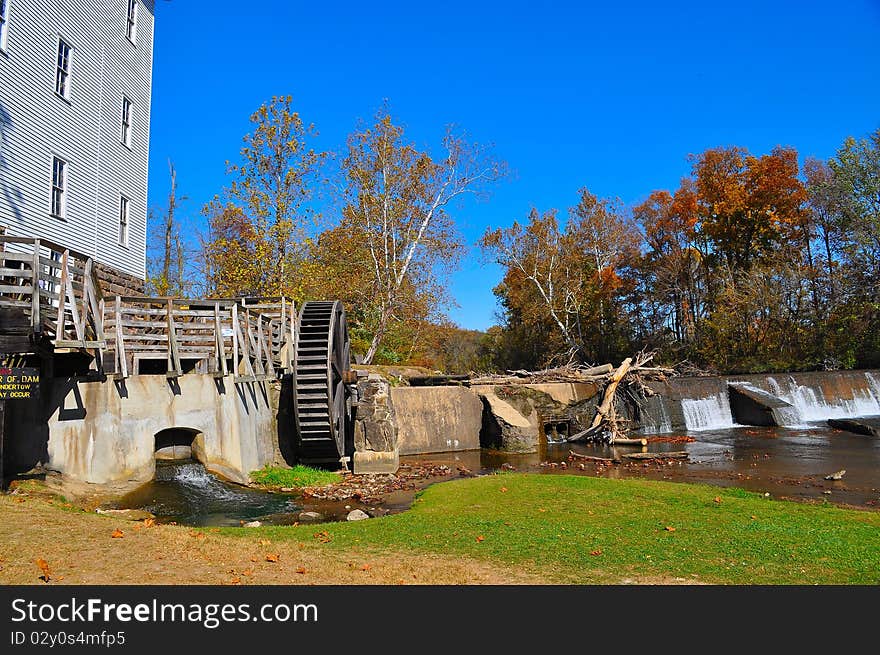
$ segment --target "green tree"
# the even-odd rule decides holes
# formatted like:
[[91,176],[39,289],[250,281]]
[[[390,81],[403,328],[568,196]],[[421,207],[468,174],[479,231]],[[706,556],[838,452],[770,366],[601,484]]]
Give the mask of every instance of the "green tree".
[[255,129],[244,137],[240,163],[229,166],[228,170],[234,179],[221,197],[217,197],[204,209],[209,221],[209,232],[204,244],[210,286],[213,292],[226,295],[302,296],[304,262],[309,246],[307,238],[317,219],[317,214],[312,202],[328,153],[316,151],[309,143],[318,135],[313,124],[306,125],[292,106],[292,96],[274,97],[249,117]]

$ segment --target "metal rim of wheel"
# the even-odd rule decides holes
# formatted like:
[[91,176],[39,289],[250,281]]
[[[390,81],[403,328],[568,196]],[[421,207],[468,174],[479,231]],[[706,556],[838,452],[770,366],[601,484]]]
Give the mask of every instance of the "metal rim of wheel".
[[346,387],[346,374],[350,369],[350,345],[344,308],[340,301],[310,301],[302,304],[296,329],[293,369],[294,414],[299,442],[299,460],[306,463],[322,463],[337,462],[348,454],[349,444],[348,414],[350,401]]

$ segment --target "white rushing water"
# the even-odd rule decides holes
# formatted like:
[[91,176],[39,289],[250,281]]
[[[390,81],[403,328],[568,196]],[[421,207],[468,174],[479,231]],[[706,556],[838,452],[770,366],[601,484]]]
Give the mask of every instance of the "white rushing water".
[[768,377],[768,384],[773,394],[794,406],[800,422],[823,422],[830,418],[846,418],[863,416],[880,415],[880,384],[872,374],[865,372],[867,386],[863,389],[853,388],[853,398],[827,400],[821,390],[798,384],[792,376],[781,382],[773,377]]
[[642,428],[642,433],[647,435],[662,434],[672,432],[672,422],[667,408],[665,399],[659,396],[657,399],[659,406],[659,421],[654,422],[655,418],[651,413],[645,412],[642,415],[643,420],[650,420],[651,424],[644,424]]
[[728,397],[726,391],[705,398],[697,399],[683,399],[681,403],[687,429],[691,431],[703,431],[724,429],[734,427],[734,423]]

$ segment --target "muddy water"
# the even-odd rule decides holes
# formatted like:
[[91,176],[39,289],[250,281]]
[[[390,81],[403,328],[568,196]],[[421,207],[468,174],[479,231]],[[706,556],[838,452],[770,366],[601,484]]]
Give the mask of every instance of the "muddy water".
[[[690,443],[650,443],[646,449],[651,452],[688,451],[689,460],[662,465],[638,462],[605,466],[568,459],[570,451],[600,457],[619,458],[625,453],[640,452],[642,447],[614,447],[580,444],[549,445],[536,454],[515,455],[483,450],[401,458],[401,463],[413,460],[441,462],[466,467],[477,473],[489,473],[512,466],[518,471],[551,474],[581,474],[612,478],[640,478],[734,486],[780,498],[803,500],[821,500],[866,508],[880,508],[880,439],[836,430],[818,423],[796,428],[737,427],[662,435],[666,437],[689,436],[696,440]],[[823,477],[841,470],[847,471],[840,481],[828,481]]]

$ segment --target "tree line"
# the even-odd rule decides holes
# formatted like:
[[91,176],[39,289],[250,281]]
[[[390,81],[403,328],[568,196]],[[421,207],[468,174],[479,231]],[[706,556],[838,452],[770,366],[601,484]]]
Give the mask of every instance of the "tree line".
[[364,364],[410,362],[437,365],[438,343],[449,344],[449,333],[467,334],[446,321],[442,312],[448,301],[446,279],[466,249],[452,215],[462,199],[487,194],[492,184],[506,175],[506,165],[494,157],[491,147],[473,142],[453,126],[448,128],[435,155],[407,140],[403,127],[394,121],[387,105],[382,106],[369,124],[360,124],[349,136],[342,155],[315,149],[316,129],[294,110],[291,96],[274,97],[251,116],[252,130],[245,138],[238,162],[228,166],[231,183],[201,210],[208,223],[195,248],[185,249],[175,209],[179,206],[174,168],[167,209],[152,219],[151,255],[148,259],[148,287],[160,295],[223,297],[287,297],[299,302],[311,299],[341,299],[346,306],[353,351],[362,355]]
[[434,152],[415,146],[384,104],[369,123],[358,124],[339,154],[316,149],[316,126],[304,122],[288,96],[272,98],[254,113],[237,163],[227,166],[231,182],[201,210],[207,224],[195,241],[184,238],[175,170],[170,163],[171,189],[165,210],[151,214],[147,287],[159,295],[223,297],[284,295],[295,300],[338,298],[346,305],[354,349],[366,363],[410,363],[457,372],[540,367],[567,361],[590,363],[616,361],[644,347],[659,350],[667,363],[687,363],[704,370],[732,372],[878,366],[880,357],[880,130],[859,140],[848,138],[829,161],[807,159],[801,167],[796,150],[777,146],[770,154],[755,155],[740,147],[714,148],[690,157],[691,171],[676,190],[657,190],[634,208],[581,188],[564,218],[557,209],[532,209],[523,221],[486,231],[478,244],[485,258],[502,266],[505,275],[494,291],[501,304],[500,324],[484,333],[457,328],[444,315],[450,299],[446,281],[468,249],[454,221],[463,200],[486,195],[508,171],[489,146],[469,141],[465,134],[451,126]]
[[617,200],[597,197],[584,187],[563,225],[556,210],[532,210],[524,222],[486,231],[480,243],[488,258],[504,267],[504,278],[495,290],[503,309],[503,326],[490,332],[483,345],[498,368],[536,367],[555,361],[615,362],[643,347],[659,350],[667,362],[688,364],[703,371],[752,372],[880,366],[880,129],[861,139],[847,138],[829,161],[807,159],[801,167],[796,149],[777,146],[769,154],[755,155],[740,147],[712,148],[690,157],[691,171],[675,190],[657,190],[629,211]]

